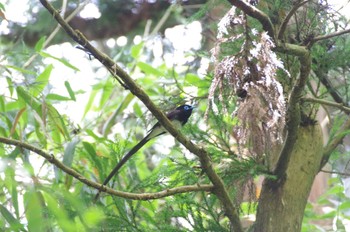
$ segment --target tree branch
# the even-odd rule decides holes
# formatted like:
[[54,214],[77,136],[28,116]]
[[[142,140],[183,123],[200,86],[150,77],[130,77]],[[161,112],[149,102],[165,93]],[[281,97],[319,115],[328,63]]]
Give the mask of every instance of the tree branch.
[[250,16],[258,20],[262,25],[264,30],[267,31],[267,32],[274,42],[277,44],[277,39],[276,41],[274,29],[272,23],[270,19],[266,14],[255,7],[244,1],[240,0],[229,0],[230,3],[236,7],[240,9],[245,13]]
[[300,107],[300,100],[309,75],[311,70],[311,56],[309,51],[304,47],[288,44],[284,44],[284,46],[276,48],[279,50],[284,50],[286,54],[290,54],[297,55],[299,59],[300,67],[300,72],[299,77],[296,82],[293,88],[289,97],[287,113],[287,121],[286,125],[287,131],[286,139],[282,149],[274,172],[277,176],[279,181],[283,180],[285,176],[285,173],[288,167],[292,151],[297,138],[298,130],[301,118]]
[[276,38],[281,39],[282,39],[284,33],[287,27],[288,23],[290,19],[300,7],[307,3],[310,0],[306,0],[306,1],[301,2],[293,7],[289,13],[287,15],[283,21],[281,25],[280,29],[278,33],[278,37]]
[[323,40],[330,39],[330,38],[339,36],[345,34],[350,33],[350,28],[342,31],[331,33],[327,35],[318,36],[313,38],[312,41],[313,43],[318,41]]
[[320,170],[320,171],[325,173],[334,174],[346,176],[350,176],[350,173],[343,172],[333,171],[322,170],[324,169]]
[[146,93],[134,82],[132,78],[106,55],[100,52],[90,44],[84,36],[78,31],[73,30],[62,18],[52,6],[45,0],[39,0],[42,4],[53,16],[61,25],[62,27],[72,39],[78,43],[86,49],[108,69],[114,76],[116,78],[120,79],[120,83],[126,87],[137,97],[142,101],[164,128],[192,153],[196,155],[199,159],[204,172],[205,172],[214,186],[213,192],[218,198],[222,204],[225,211],[225,215],[228,217],[235,232],[241,232],[243,231],[238,212],[238,208],[236,208],[231,200],[222,180],[214,170],[208,152],[202,148],[195,145],[177,130],[163,112],[159,110]]
[[182,193],[203,191],[207,191],[211,192],[215,189],[213,185],[191,185],[178,187],[164,190],[159,192],[151,193],[140,193],[142,194],[124,192],[122,191],[117,191],[108,187],[104,186],[101,189],[101,184],[91,181],[87,179],[79,173],[65,165],[57,159],[51,154],[49,154],[42,150],[29,144],[16,140],[0,137],[0,142],[5,144],[12,145],[31,151],[41,156],[61,170],[66,173],[72,176],[81,182],[89,186],[102,191],[110,194],[116,196],[132,200],[149,200],[162,198],[173,195]]
[[335,102],[339,103],[345,105],[343,106],[347,105],[345,101],[344,101],[342,97],[339,93],[333,86],[327,75],[327,73],[321,69],[315,69],[314,72],[315,74],[323,85],[325,86],[329,93],[331,95]]
[[337,132],[334,136],[332,141],[329,141],[327,145],[324,148],[323,157],[321,162],[320,169],[324,168],[323,167],[328,161],[332,153],[336,148],[343,140],[345,136],[349,134],[348,130],[350,129],[350,116],[347,120]]
[[330,106],[338,108],[348,114],[350,114],[350,107],[347,107],[342,104],[343,103],[339,103],[328,101],[323,99],[311,98],[306,97],[301,99],[303,100],[301,101],[307,102],[318,103],[318,104]]

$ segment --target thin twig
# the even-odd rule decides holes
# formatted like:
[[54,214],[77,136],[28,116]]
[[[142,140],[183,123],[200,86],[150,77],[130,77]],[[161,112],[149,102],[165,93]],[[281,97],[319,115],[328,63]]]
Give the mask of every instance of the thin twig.
[[306,0],[306,1],[301,2],[293,7],[289,12],[283,21],[281,25],[280,29],[278,33],[278,37],[276,38],[281,39],[282,39],[284,33],[291,18],[299,8],[308,2],[310,0]]
[[350,176],[350,173],[341,172],[335,171],[331,171],[323,170],[324,169],[320,170],[321,172],[333,174],[341,175],[346,176]]
[[315,69],[314,72],[316,76],[320,81],[326,88],[329,93],[334,100],[336,102],[344,105],[345,107],[346,103],[346,102],[341,95],[334,86],[333,86],[331,81],[327,74],[327,71],[323,70],[321,69],[323,68],[317,68],[319,69]]
[[49,154],[42,150],[36,147],[26,143],[17,140],[1,137],[0,138],[0,142],[5,144],[12,145],[31,151],[41,156],[61,170],[66,173],[72,176],[81,182],[91,187],[95,188],[112,195],[132,200],[149,200],[162,198],[173,195],[183,193],[192,192],[205,191],[212,192],[215,186],[206,184],[204,185],[190,185],[173,188],[164,190],[159,192],[151,193],[139,193],[141,194],[117,191],[108,187],[104,186],[96,182],[89,180],[76,171],[72,169],[65,165],[57,159],[51,154]]
[[330,39],[330,38],[339,36],[345,34],[350,33],[350,28],[342,31],[332,33],[325,35],[314,37],[312,40],[312,42],[316,42],[322,40]]
[[318,104],[330,106],[338,108],[346,113],[350,114],[350,108],[343,105],[344,104],[328,101],[323,99],[311,98],[306,97],[302,98],[302,101],[307,102],[318,103]]

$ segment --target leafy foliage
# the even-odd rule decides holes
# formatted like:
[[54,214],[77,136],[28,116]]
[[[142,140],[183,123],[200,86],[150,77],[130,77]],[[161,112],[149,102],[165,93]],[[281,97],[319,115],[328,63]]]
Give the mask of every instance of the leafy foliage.
[[[205,47],[184,52],[180,60],[167,58],[177,52],[170,40],[156,36],[144,37],[142,42],[111,49],[105,46],[106,41],[99,41],[99,45],[123,67],[165,112],[185,102],[196,105],[196,111],[183,130],[194,143],[203,145],[210,152],[212,161],[240,212],[242,217],[255,214],[257,198],[260,190],[256,183],[259,177],[276,178],[267,171],[265,156],[275,144],[281,145],[286,111],[285,99],[297,78],[299,66],[293,57],[281,54],[279,60],[273,51],[274,45],[266,34],[261,31],[256,21],[237,14],[237,9],[233,9],[218,26],[220,36],[212,51],[216,64],[215,70],[205,75],[196,70],[201,69],[201,63],[209,60]],[[0,41],[1,48],[4,52],[1,58],[0,136],[14,139],[28,143],[48,152],[88,179],[102,182],[116,163],[146,132],[155,122],[142,104],[130,93],[109,77],[102,65],[71,45],[61,44],[59,49],[62,54],[50,50],[58,44],[45,49],[45,43],[48,33],[39,33],[53,26],[53,21],[47,22],[47,12],[39,11],[36,15],[40,23],[31,25],[31,31],[41,35],[33,46],[16,41]],[[97,190],[88,187],[30,151],[0,143],[0,229],[6,231],[117,231],[229,231],[229,223],[216,196],[208,192],[194,192],[175,195],[157,200],[133,201],[105,194],[95,205],[92,199]],[[142,148],[114,178],[109,187],[126,192],[140,193],[157,192],[181,186],[207,184],[211,181],[203,174],[197,158],[190,154],[169,136],[163,136]],[[348,38],[338,37],[324,43],[320,43],[312,47],[314,78],[318,85],[317,69],[336,76],[332,84],[338,84],[337,91],[348,100]],[[322,207],[331,207],[327,214],[318,214],[310,203],[307,207],[302,231],[321,230],[315,221],[335,219],[339,230],[344,229],[348,214],[349,202],[341,178],[331,178],[331,187],[316,204]],[[289,35],[298,35],[285,40],[305,44],[317,33],[327,31],[326,22],[333,17],[329,9],[313,1],[300,12],[302,20],[291,22]],[[278,26],[295,1],[260,1],[259,8],[267,11],[274,24]],[[210,1],[202,6],[188,21],[192,22],[206,16],[207,12],[219,5],[227,11],[229,4],[225,1]],[[342,147],[332,155],[331,163],[336,170],[345,169],[350,154]],[[330,141],[337,137],[345,117],[335,117],[339,111],[329,113],[331,120]],[[113,18],[115,6],[125,2],[117,1],[112,3],[105,1],[99,6],[108,13],[102,20]],[[320,86],[315,92],[310,86],[309,91],[316,96],[328,97],[329,89]],[[181,19],[186,9],[179,7],[172,15]],[[139,32],[138,28],[127,36],[130,41]],[[130,10],[138,4],[134,2],[122,6]],[[201,24],[207,31],[216,23]],[[156,55],[155,47],[161,48],[164,53]],[[163,11],[154,12],[158,19]],[[74,79],[79,75],[78,86]],[[90,82],[90,73],[95,79]]]

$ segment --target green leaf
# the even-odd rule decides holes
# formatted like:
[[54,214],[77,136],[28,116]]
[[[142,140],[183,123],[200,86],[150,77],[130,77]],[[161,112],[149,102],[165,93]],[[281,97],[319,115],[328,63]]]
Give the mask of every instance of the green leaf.
[[75,226],[75,225],[68,215],[68,213],[65,209],[65,207],[60,207],[60,203],[59,203],[57,198],[45,193],[44,196],[47,206],[50,211],[54,216],[58,224],[62,231],[76,231]]
[[20,86],[16,88],[17,93],[20,100],[22,100],[38,113],[40,116],[41,114],[41,104],[26,91],[21,87]]
[[13,94],[15,84],[13,82],[11,78],[7,77],[6,78],[8,87],[9,93],[10,91],[10,96],[14,95]]
[[44,223],[45,219],[43,216],[43,208],[38,195],[39,193],[33,191],[29,191],[24,194],[24,201],[26,218],[28,222],[28,230],[31,231],[44,231],[44,226],[43,221]]
[[0,112],[5,112],[6,111],[5,108],[5,104],[4,97],[2,94],[0,97]]
[[50,100],[61,101],[70,101],[71,99],[71,98],[56,94],[51,93],[53,94],[49,94],[46,96],[46,100]]
[[135,114],[138,118],[141,118],[143,114],[143,113],[138,103],[136,103],[133,105],[133,109]]
[[185,81],[186,81],[191,84],[196,84],[202,80],[196,75],[192,73],[187,73],[185,77]]
[[34,75],[37,74],[33,71],[29,71],[31,70],[24,69],[20,67],[9,65],[5,65],[4,67],[11,69],[13,69],[24,74]]
[[346,211],[350,209],[350,201],[346,201],[346,202],[341,203],[338,207],[337,209],[341,211]]
[[[45,148],[47,147],[48,140],[45,135],[44,132],[45,134],[44,130],[45,132],[44,128],[43,129],[38,121],[33,122],[35,123],[35,133],[42,147]],[[44,125],[42,126],[44,127]]]
[[105,217],[104,213],[101,209],[97,208],[89,208],[89,209],[85,211],[83,217],[85,222],[90,228],[93,227],[97,226]]
[[49,118],[50,122],[51,129],[56,131],[63,135],[67,140],[70,140],[70,135],[67,128],[63,118],[62,117],[56,109],[55,107],[50,104],[48,104],[46,105],[47,109],[47,114]]
[[138,44],[131,47],[131,56],[135,59],[137,59],[139,56],[144,46],[144,42],[142,42]]
[[0,5],[0,9],[4,11],[5,11],[5,8],[3,4],[1,2]]
[[62,58],[59,58],[42,51],[39,51],[38,54],[45,58],[51,58],[57,61],[58,61],[64,65],[76,71],[81,71],[78,68],[71,64],[66,60]]
[[53,65],[48,65],[42,73],[36,78],[35,83],[31,84],[30,88],[29,89],[29,94],[33,96],[33,97],[37,97],[41,92],[42,94],[43,89],[47,86],[50,75],[53,68]]
[[84,115],[83,113],[83,118],[85,118],[86,113],[91,109],[93,102],[98,91],[94,89],[91,92],[88,102],[85,108]]
[[74,92],[71,87],[69,82],[68,81],[64,81],[66,82],[64,83],[67,90],[71,99],[71,100],[76,101],[75,93]]
[[189,85],[194,86],[199,88],[203,88],[208,87],[210,86],[210,82],[206,81],[205,79],[201,79],[198,75],[191,73],[187,73],[185,76],[185,82]]
[[157,69],[146,63],[142,62],[138,62],[137,65],[146,75],[153,75],[159,77],[165,76],[163,75],[165,74],[161,72]]
[[46,36],[42,36],[44,37],[41,37],[39,41],[36,43],[35,47],[35,51],[37,52],[41,51],[44,47],[44,44],[46,40]]
[[[83,142],[83,146],[92,161],[93,164],[96,165],[97,168],[100,174],[100,178],[102,179],[104,178],[104,172],[105,174],[104,168],[103,168],[99,158],[96,153],[95,149],[91,144],[87,142]],[[103,178],[101,178],[102,176]]]
[[114,85],[112,81],[109,78],[103,85],[101,91],[98,91],[102,94],[101,95],[99,106],[101,107],[102,110],[104,108],[106,103],[108,99],[110,99],[113,89]]
[[71,167],[72,165],[73,160],[75,152],[76,146],[80,141],[79,138],[76,137],[66,145],[64,152],[63,161],[62,161],[66,166]]
[[24,229],[23,225],[21,224],[19,220],[18,220],[13,216],[11,212],[9,212],[1,203],[0,205],[0,212],[3,217],[7,222],[10,225],[11,231],[23,231]]
[[5,182],[9,184],[8,189],[10,190],[11,188],[11,199],[12,205],[15,211],[16,217],[16,218],[20,218],[19,213],[18,195],[17,186],[17,182],[15,179],[15,170],[12,168],[6,168],[5,173]]

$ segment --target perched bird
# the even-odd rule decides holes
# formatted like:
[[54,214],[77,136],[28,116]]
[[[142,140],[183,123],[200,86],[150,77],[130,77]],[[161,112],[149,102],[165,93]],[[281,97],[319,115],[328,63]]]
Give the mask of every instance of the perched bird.
[[[142,147],[149,141],[154,138],[167,132],[166,129],[157,122],[149,131],[147,135],[127,153],[119,162],[107,177],[103,183],[103,185],[106,185],[110,180],[131,157],[133,155]],[[169,120],[177,127],[179,128],[183,126],[188,120],[192,113],[192,111],[194,107],[189,105],[181,105],[174,110],[170,112],[166,115]],[[98,199],[100,192],[99,190],[95,197],[95,201]]]

